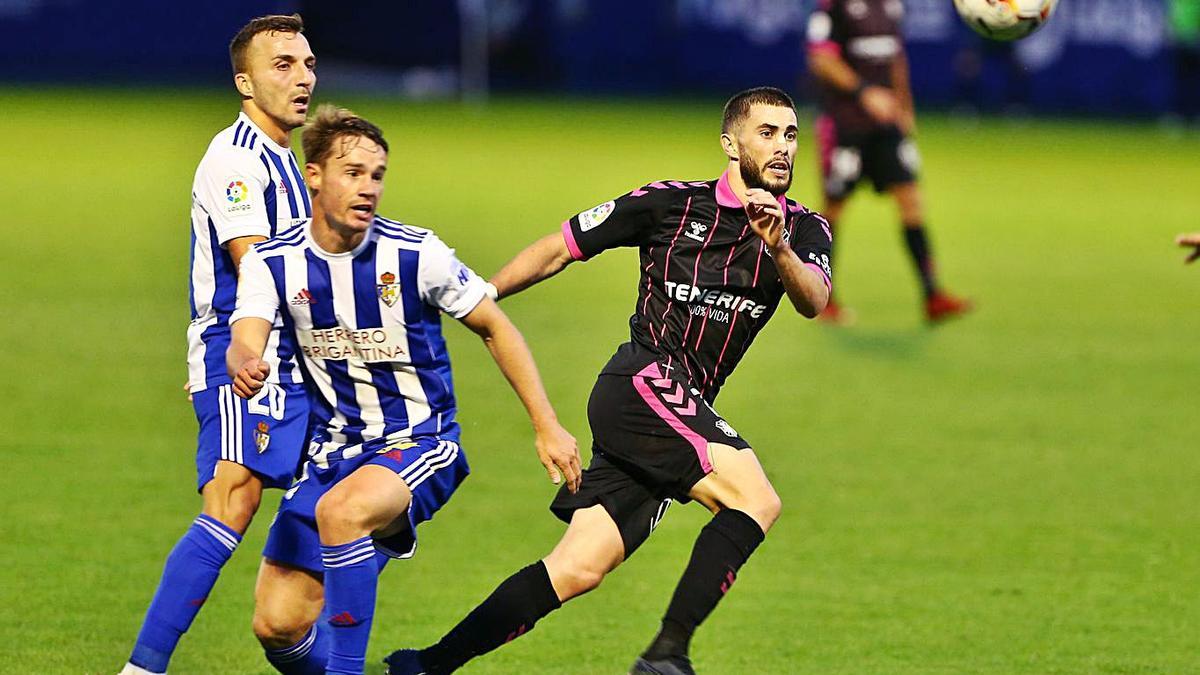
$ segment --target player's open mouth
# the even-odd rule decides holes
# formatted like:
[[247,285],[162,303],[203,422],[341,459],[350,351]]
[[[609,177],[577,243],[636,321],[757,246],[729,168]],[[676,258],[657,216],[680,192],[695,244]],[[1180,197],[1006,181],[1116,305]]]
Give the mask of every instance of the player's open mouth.
[[784,161],[776,161],[768,164],[766,168],[774,175],[781,178],[786,178],[790,172],[790,167],[788,163]]
[[360,204],[358,205],[351,206],[351,210],[362,216],[360,217],[368,218],[374,214],[374,207],[369,204]]
[[300,96],[293,99],[292,104],[301,112],[306,112],[308,107],[309,100],[309,96]]

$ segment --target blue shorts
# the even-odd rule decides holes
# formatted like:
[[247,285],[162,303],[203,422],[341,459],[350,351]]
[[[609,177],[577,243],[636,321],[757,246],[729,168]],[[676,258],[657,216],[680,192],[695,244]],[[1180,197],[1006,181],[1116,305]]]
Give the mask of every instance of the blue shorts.
[[395,472],[405,481],[413,495],[408,511],[408,526],[399,532],[375,541],[376,551],[393,558],[409,558],[415,553],[417,540],[416,526],[431,518],[448,500],[458,486],[470,474],[466,458],[455,439],[427,436],[396,443],[374,452],[370,451],[335,462],[323,470],[311,461],[304,463],[301,475],[285,495],[270,529],[263,553],[264,558],[323,574],[321,547],[315,515],[317,503],[334,485],[361,467],[369,464],[383,466]]
[[196,461],[199,491],[213,478],[218,460],[227,460],[247,467],[262,480],[264,487],[285,488],[291,484],[300,465],[308,438],[309,403],[301,384],[268,384],[254,398],[247,400],[236,395],[231,384],[210,387],[193,395],[193,403],[199,427]]

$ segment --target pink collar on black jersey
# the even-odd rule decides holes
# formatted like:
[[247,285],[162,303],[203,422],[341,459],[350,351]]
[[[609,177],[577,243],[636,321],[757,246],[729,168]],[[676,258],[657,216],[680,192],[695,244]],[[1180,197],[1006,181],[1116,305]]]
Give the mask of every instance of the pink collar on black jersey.
[[[723,172],[718,181],[715,189],[716,193],[716,201],[720,206],[728,208],[738,208],[744,206],[731,187],[729,181],[728,170]],[[786,196],[778,196],[777,198],[781,208],[784,213],[788,213],[788,208]]]

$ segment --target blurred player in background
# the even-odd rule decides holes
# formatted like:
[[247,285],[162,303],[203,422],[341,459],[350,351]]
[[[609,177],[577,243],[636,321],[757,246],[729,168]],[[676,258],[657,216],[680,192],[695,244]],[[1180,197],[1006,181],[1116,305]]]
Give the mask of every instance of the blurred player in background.
[[[937,280],[932,250],[924,224],[924,212],[917,180],[919,157],[911,137],[916,127],[909,81],[909,71],[901,34],[902,0],[820,0],[808,23],[808,64],[820,90],[820,112],[816,126],[825,201],[823,212],[836,229],[848,200],[861,178],[868,177],[877,192],[889,192],[898,205],[905,244],[916,268],[924,298],[924,308],[927,319],[936,322],[968,312],[971,304],[944,291]],[[834,323],[851,323],[852,313],[831,299],[821,318]]]
[[296,365],[294,344],[272,329],[264,359],[271,364],[271,378],[257,396],[248,401],[236,397],[224,366],[230,332],[228,319],[234,308],[239,260],[252,244],[270,238],[310,215],[309,201],[299,168],[289,147],[291,130],[303,125],[315,82],[315,59],[304,36],[300,17],[275,15],[253,19],[236,34],[230,46],[235,86],[243,102],[235,123],[215,135],[197,169],[192,189],[192,234],[190,296],[192,321],[188,330],[188,387],[199,425],[196,461],[203,509],[168,557],[160,582],[124,673],[164,672],[181,635],[187,631],[256,512],[264,487],[287,488],[298,466],[306,436],[308,405]]
[[[306,177],[314,199],[311,223],[254,248],[243,258],[228,364],[238,396],[251,399],[267,385],[272,366],[264,358],[277,312],[282,312],[286,332],[299,344],[313,408],[312,444],[299,479],[285,495],[269,534],[257,587],[254,627],[271,663],[282,673],[362,673],[374,610],[379,566],[375,551],[399,559],[415,554],[418,524],[433,517],[469,472],[461,450],[449,356],[441,331],[440,312],[445,312],[479,335],[529,413],[535,431],[538,456],[556,483],[564,477],[568,493],[577,490],[580,471],[575,439],[559,425],[523,337],[488,295],[488,284],[467,268],[433,232],[375,216],[387,166],[387,144],[379,128],[346,110],[324,105],[303,133]],[[328,619],[317,622],[323,608]]]
[[[798,131],[793,101],[782,91],[764,87],[741,92],[726,104],[720,140],[728,159],[725,173],[714,181],[657,181],[569,218],[558,231],[530,245],[492,278],[500,298],[514,294],[563,270],[569,264],[620,246],[639,246],[641,276],[629,343],[622,344],[599,375],[588,405],[594,455],[577,494],[561,489],[550,508],[569,527],[549,555],[512,575],[435,645],[424,650],[399,650],[387,658],[391,674],[447,673],[529,631],[540,618],[596,586],[648,538],[672,500],[700,502],[715,514],[701,532],[653,642],[634,665],[632,673],[693,673],[688,654],[692,634],[730,588],[740,567],[760,544],[780,513],[780,500],[747,441],[711,407],[721,387],[785,294],[799,313],[813,318],[825,307],[831,286],[829,229],[823,218],[784,196],[791,183]],[[794,354],[776,355],[790,364]]]
[[1200,258],[1200,232],[1181,234],[1177,237],[1176,242],[1181,247],[1190,247],[1194,249],[1184,262],[1191,263]]

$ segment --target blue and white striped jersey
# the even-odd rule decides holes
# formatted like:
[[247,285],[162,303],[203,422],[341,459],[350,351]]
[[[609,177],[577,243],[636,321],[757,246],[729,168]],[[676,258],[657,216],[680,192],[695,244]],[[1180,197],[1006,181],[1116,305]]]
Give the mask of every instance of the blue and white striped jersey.
[[280,312],[286,330],[298,346],[312,410],[310,459],[319,467],[388,446],[401,439],[454,433],[456,411],[449,356],[442,334],[439,310],[459,319],[469,314],[485,296],[486,282],[457,259],[452,250],[431,231],[376,217],[361,244],[353,251],[335,255],[322,250],[312,238],[309,224],[295,228],[275,239],[255,245],[242,259],[236,311],[230,321],[254,317],[270,320]]
[[[311,216],[311,204],[300,169],[291,151],[275,143],[241,112],[234,124],[215,135],[197,169],[192,187],[190,300],[192,320],[188,330],[189,391],[195,392],[230,382],[225,365],[225,355],[229,342],[229,317],[235,308],[237,275],[225,246],[230,239],[246,236],[274,237]],[[264,357],[272,366],[271,382],[299,382],[293,346],[281,340],[278,321]]]

